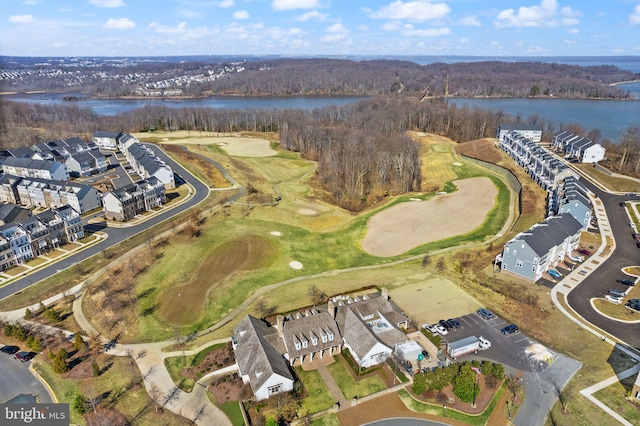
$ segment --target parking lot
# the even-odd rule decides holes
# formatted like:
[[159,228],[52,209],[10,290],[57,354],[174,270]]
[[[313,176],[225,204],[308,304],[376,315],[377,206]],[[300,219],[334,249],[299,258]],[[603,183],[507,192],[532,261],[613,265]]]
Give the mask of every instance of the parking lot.
[[443,337],[443,341],[452,342],[471,336],[481,336],[489,340],[492,344],[490,349],[455,358],[456,360],[463,361],[479,357],[489,359],[524,371],[537,372],[541,371],[549,365],[545,362],[537,360],[526,353],[525,349],[536,342],[520,332],[506,336],[499,331],[510,323],[494,315],[493,319],[485,320],[476,313],[472,313],[467,315],[457,318],[462,327],[458,329],[452,329]]
[[28,368],[32,361],[25,362],[21,362],[9,354],[0,353],[0,377],[2,377],[2,386],[0,386],[0,402],[5,402],[14,399],[24,402],[32,401],[37,396],[40,403],[48,403],[53,402],[48,392],[42,383],[32,375]]

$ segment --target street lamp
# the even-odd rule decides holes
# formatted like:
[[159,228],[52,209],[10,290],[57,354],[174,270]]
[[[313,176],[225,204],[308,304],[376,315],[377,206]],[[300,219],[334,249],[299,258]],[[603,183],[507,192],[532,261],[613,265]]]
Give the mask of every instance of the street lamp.
[[444,404],[442,405],[443,409],[443,416],[446,417],[446,404]]

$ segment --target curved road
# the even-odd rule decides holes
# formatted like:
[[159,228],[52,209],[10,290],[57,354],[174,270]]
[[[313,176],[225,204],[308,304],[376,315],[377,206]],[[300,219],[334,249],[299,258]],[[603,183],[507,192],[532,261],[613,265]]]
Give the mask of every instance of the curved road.
[[[195,191],[191,199],[179,206],[165,211],[142,223],[130,227],[118,228],[108,228],[97,225],[87,225],[86,228],[93,231],[102,231],[108,234],[107,239],[84,250],[74,254],[50,266],[38,270],[25,277],[0,288],[0,300],[19,292],[37,282],[47,278],[59,271],[72,266],[112,246],[168,219],[181,213],[205,200],[209,193],[209,187],[194,177],[185,169],[169,157],[156,145],[146,145],[153,150],[157,156],[173,169],[177,177],[191,184]],[[242,195],[241,191],[228,201],[232,201]],[[220,168],[216,163],[209,159],[213,164]]]
[[[640,197],[631,197],[604,192],[586,179],[581,179],[588,189],[597,195],[603,203],[616,241],[616,249],[606,261],[590,274],[573,290],[568,294],[567,299],[570,306],[587,321],[612,335],[640,350],[640,322],[630,323],[612,320],[600,314],[591,307],[590,299],[594,297],[602,297],[607,294],[608,289],[613,288],[623,290],[628,290],[628,286],[616,283],[616,279],[629,277],[622,273],[621,269],[628,266],[640,265],[640,251],[631,236],[634,231],[629,225],[629,220],[625,208],[619,205],[620,201],[635,200],[640,200]],[[637,313],[633,319],[639,320]]]

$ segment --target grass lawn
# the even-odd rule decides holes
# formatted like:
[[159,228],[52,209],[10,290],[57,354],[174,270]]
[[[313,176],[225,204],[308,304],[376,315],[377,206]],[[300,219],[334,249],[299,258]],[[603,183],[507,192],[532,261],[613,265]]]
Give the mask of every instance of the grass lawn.
[[338,417],[334,414],[329,414],[329,415],[321,417],[321,418],[314,420],[309,424],[312,426],[339,426],[340,424]]
[[220,408],[227,416],[230,420],[233,426],[245,426],[244,419],[240,405],[240,403],[236,401],[226,401]]
[[362,377],[359,381],[354,380],[347,368],[339,358],[342,355],[333,357],[337,361],[329,365],[328,369],[344,396],[349,400],[355,397],[360,397],[367,396],[385,389],[386,387],[383,381],[377,374],[369,377]]
[[332,397],[327,388],[322,378],[318,372],[314,370],[309,371],[305,371],[300,367],[296,367],[295,372],[302,383],[306,391],[307,395],[303,400],[302,405],[298,411],[298,416],[302,417],[308,414],[312,414],[320,412],[333,406],[334,402]]
[[[153,426],[159,423],[175,425],[188,424],[187,420],[166,410],[159,418],[153,407],[153,402],[147,394],[145,389],[141,386],[136,389],[126,390],[126,386],[131,381],[130,371],[126,365],[128,359],[124,357],[109,357],[109,363],[113,363],[107,371],[97,378],[77,380],[66,378],[53,372],[48,363],[40,361],[35,363],[34,367],[51,387],[60,402],[70,403],[70,423],[85,425],[85,421],[73,408],[73,402],[76,395],[81,394],[86,397],[96,397],[102,394],[106,395],[105,403],[124,414],[130,420],[136,418],[134,425]],[[136,382],[142,380],[138,371],[135,377]]]
[[[612,303],[604,299],[595,299],[593,303],[596,309],[606,315],[614,318],[626,321],[635,321],[640,320],[640,313],[632,310],[624,306],[624,302],[618,305]],[[628,296],[625,301],[629,299]]]
[[576,166],[584,173],[596,180],[612,191],[629,192],[640,192],[640,183],[630,179],[615,177],[609,175],[600,171],[589,164],[577,164]]
[[633,375],[620,382],[618,382],[593,394],[597,399],[616,412],[633,425],[640,425],[640,401],[633,402],[626,398],[626,394],[632,387],[637,375]]

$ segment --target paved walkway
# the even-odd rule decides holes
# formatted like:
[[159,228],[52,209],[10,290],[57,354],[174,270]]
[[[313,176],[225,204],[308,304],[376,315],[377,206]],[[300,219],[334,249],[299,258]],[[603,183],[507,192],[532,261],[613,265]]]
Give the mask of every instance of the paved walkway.
[[333,398],[339,405],[340,409],[345,409],[349,407],[348,402],[346,398],[342,393],[326,366],[327,365],[320,365],[317,369]]

